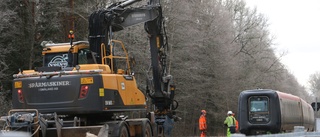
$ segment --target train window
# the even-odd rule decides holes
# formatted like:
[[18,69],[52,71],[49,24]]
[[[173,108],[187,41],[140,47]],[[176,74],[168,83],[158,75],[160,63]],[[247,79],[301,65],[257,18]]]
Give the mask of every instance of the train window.
[[269,111],[269,104],[268,97],[264,96],[253,96],[255,97],[250,97],[249,100],[250,104],[249,102],[250,111],[253,112],[262,112]]

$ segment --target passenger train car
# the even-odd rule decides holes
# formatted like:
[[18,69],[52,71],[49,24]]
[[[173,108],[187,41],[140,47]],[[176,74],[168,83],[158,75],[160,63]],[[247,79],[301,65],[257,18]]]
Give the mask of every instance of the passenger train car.
[[248,135],[253,135],[271,133],[290,132],[294,130],[294,126],[304,126],[307,131],[314,131],[314,111],[310,104],[298,97],[293,95],[269,89],[255,89],[253,90],[246,90],[241,92],[238,99],[238,113],[239,129],[241,133]]

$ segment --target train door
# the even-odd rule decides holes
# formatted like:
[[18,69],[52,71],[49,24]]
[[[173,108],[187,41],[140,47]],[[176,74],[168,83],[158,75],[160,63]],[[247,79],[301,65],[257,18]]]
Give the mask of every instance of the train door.
[[299,108],[301,111],[300,110],[300,115],[299,120],[301,124],[300,126],[303,126],[304,124],[303,117],[304,119],[303,109],[301,101],[299,101],[298,104]]
[[279,113],[281,121],[280,120],[281,124],[280,122],[281,128],[280,126],[280,131],[284,131],[283,130],[284,127],[282,126],[284,123],[284,112],[286,111],[283,111],[287,108],[283,106],[283,101],[280,97],[279,99],[280,113]]

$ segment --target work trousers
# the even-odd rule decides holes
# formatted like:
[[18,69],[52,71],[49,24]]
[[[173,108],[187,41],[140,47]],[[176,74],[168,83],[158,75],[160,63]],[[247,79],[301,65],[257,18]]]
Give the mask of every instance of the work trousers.
[[201,131],[200,137],[206,137],[206,132],[205,131]]

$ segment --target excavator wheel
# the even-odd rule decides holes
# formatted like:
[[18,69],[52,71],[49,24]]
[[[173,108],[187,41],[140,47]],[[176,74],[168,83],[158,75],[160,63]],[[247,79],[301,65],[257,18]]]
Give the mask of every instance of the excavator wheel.
[[147,123],[144,123],[142,131],[142,135],[143,133],[142,137],[152,137],[152,133],[151,126],[149,122],[145,122]]
[[125,124],[123,124],[120,129],[120,136],[118,137],[129,137],[129,135],[127,127],[126,128]]

